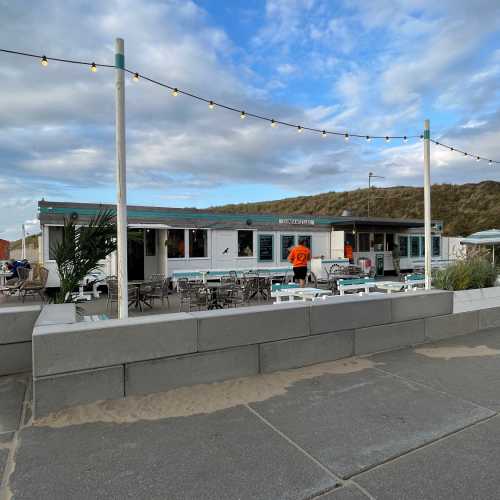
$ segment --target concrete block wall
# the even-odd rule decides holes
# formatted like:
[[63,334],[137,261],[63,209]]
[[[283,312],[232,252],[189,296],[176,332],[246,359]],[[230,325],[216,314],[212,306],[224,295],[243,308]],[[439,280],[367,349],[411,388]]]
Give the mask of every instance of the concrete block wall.
[[[51,323],[50,305],[44,312],[44,317],[35,327],[33,337],[34,413],[38,417],[66,406],[99,400],[167,390],[186,385],[211,382],[286,369],[417,344],[451,335],[455,327],[462,334],[479,327],[479,314],[456,319],[453,313],[453,296],[451,292],[431,291],[399,294],[336,297],[331,300],[260,306],[229,310],[158,315],[90,323]],[[483,318],[483,324],[493,324],[498,320],[492,312]]]
[[32,367],[32,336],[34,325],[41,311],[41,306],[18,306],[8,307],[0,309],[0,376],[31,371]]

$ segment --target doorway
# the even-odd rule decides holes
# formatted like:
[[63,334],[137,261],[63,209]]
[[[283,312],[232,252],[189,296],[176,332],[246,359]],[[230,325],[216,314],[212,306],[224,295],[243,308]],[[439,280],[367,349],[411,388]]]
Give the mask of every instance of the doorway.
[[128,277],[129,281],[144,280],[144,229],[128,229],[127,246],[127,259]]

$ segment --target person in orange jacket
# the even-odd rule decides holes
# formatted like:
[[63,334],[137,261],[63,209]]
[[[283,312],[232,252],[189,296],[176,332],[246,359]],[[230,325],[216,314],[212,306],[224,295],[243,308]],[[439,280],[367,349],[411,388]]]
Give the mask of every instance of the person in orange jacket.
[[344,248],[344,257],[348,259],[349,259],[349,263],[353,263],[353,248],[349,243],[345,243]]
[[306,245],[306,240],[300,240],[298,245],[292,248],[288,256],[288,259],[291,263],[293,268],[294,276],[294,280],[298,280],[301,288],[305,288],[305,282],[307,274],[307,269],[308,263],[311,259],[311,253],[310,249]]

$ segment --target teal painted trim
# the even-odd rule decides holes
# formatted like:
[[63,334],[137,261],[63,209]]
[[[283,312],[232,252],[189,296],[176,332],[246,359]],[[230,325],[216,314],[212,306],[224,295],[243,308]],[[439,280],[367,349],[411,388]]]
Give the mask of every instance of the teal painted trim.
[[[263,234],[258,234],[257,243],[257,256],[258,262],[274,262],[275,258],[275,249],[274,240],[275,242],[274,234],[262,233]],[[270,236],[272,240],[272,259],[270,260],[262,260],[260,257],[260,245],[261,237],[268,237]]]
[[424,139],[430,139],[430,130],[424,130]]
[[115,65],[117,68],[124,69],[125,67],[125,62],[124,55],[122,54],[115,54]]
[[339,279],[338,281],[339,285],[355,285],[370,284],[375,283],[375,280],[371,278],[362,278],[360,279]]
[[[225,220],[243,222],[246,226],[246,222],[249,218],[254,222],[265,222],[279,224],[279,219],[283,216],[278,216],[262,214],[257,215],[251,214],[237,214],[217,213],[209,214],[205,213],[187,212],[148,211],[140,210],[128,209],[127,214],[129,218],[162,219],[168,218],[175,219],[198,219],[219,221],[220,220]],[[97,214],[100,209],[94,208],[62,207],[55,207],[51,209],[47,207],[40,207],[40,214],[48,214],[69,215],[75,212],[83,216],[93,216]],[[314,218],[315,225],[331,225],[336,219],[326,218]],[[115,208],[108,208],[112,213],[116,214]]]

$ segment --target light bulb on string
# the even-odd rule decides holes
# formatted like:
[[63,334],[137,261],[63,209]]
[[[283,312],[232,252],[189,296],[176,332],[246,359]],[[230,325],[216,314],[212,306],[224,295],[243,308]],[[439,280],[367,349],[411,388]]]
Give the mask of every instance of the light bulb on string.
[[297,131],[298,133],[302,133],[303,129],[300,125],[297,127]]
[[366,140],[367,142],[371,142],[371,137],[370,136],[366,136]]
[[438,142],[434,143],[438,146],[441,144]]
[[44,54],[41,60],[41,65],[45,67],[48,66],[48,61],[46,56]]
[[210,108],[208,109],[214,109],[214,105],[215,106],[213,101],[209,101],[208,107]]
[[491,168],[492,164],[492,160],[489,160],[488,164]]
[[95,63],[94,61],[91,65],[90,70],[95,73],[97,70],[97,68]]
[[136,71],[133,76],[132,79],[134,82],[138,82],[139,80],[139,75]]
[[326,138],[327,134],[325,130],[323,130],[321,134],[323,138]]
[[179,92],[177,88],[174,88],[171,93],[171,95],[175,97],[176,96],[178,96]]
[[350,134],[346,133],[344,135],[344,139],[347,143],[349,140],[349,135]]
[[423,135],[420,135],[419,139],[420,137],[420,141],[423,141]]
[[390,137],[388,136],[385,137],[385,142],[388,143],[390,142]]
[[478,155],[476,158],[477,163],[478,162],[480,161],[480,157]]
[[404,136],[403,138],[403,142],[406,143],[408,142],[408,140],[407,136]]
[[466,152],[464,152],[464,156],[468,156],[468,153]]
[[450,149],[453,153],[454,149],[452,146]]
[[270,126],[274,128],[278,125],[277,124],[275,120],[273,119],[271,119],[271,121]]
[[241,120],[245,119],[246,115],[244,111],[241,111],[240,115],[240,119],[243,119]]

